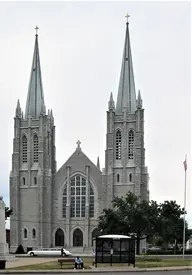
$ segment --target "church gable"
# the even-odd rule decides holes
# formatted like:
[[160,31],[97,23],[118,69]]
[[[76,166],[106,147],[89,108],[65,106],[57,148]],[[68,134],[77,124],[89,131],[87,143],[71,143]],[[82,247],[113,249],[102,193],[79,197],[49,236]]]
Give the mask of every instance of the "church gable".
[[78,146],[75,151],[63,165],[58,171],[55,176],[54,184],[52,185],[57,189],[62,187],[67,178],[67,167],[70,167],[70,177],[71,177],[76,174],[80,173],[82,175],[86,175],[86,170],[88,166],[89,168],[90,174],[89,172],[90,180],[95,184],[93,185],[97,186],[102,184],[102,179],[101,172],[93,162],[85,155],[81,149],[79,143]]

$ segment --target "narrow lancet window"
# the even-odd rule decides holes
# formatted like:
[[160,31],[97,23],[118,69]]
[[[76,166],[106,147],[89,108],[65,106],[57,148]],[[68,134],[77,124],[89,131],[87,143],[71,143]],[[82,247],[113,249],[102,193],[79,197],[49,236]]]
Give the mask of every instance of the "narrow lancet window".
[[129,181],[132,182],[132,174],[130,172],[129,177]]
[[117,174],[117,182],[120,182],[120,176],[121,175]]
[[28,239],[27,238],[28,233],[26,228],[24,228],[24,239]]
[[27,163],[27,137],[24,135],[23,134],[22,141],[22,161],[23,163]]
[[132,130],[130,130],[128,140],[128,159],[133,159],[134,157],[134,134]]
[[34,185],[37,185],[37,179],[38,178],[34,177]]
[[119,129],[116,133],[116,159],[119,160],[121,159],[121,146],[122,144],[121,133]]
[[90,200],[89,211],[89,215],[90,217],[94,217],[94,194],[93,189],[91,185],[91,182],[90,184]]
[[32,230],[32,238],[35,239],[36,237],[36,231],[34,227]]
[[63,205],[62,210],[63,214],[62,212],[64,219],[66,216],[66,211],[67,197],[67,186],[65,186],[63,193],[63,200],[62,205],[63,203],[62,207]]
[[38,136],[36,135],[34,135],[33,144],[34,149],[33,147],[33,154],[34,152],[33,156],[34,162],[38,162],[38,146],[39,148],[38,140]]

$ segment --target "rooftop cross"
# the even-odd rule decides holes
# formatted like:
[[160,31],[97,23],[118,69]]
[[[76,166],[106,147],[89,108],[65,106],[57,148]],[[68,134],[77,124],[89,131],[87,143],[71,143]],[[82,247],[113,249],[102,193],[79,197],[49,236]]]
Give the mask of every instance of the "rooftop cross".
[[77,149],[80,149],[80,144],[82,143],[78,140],[76,143],[77,145]]
[[38,35],[38,31],[39,27],[37,25],[35,28],[36,31],[36,35]]
[[128,22],[128,18],[131,16],[127,13],[125,17],[127,18],[127,24]]

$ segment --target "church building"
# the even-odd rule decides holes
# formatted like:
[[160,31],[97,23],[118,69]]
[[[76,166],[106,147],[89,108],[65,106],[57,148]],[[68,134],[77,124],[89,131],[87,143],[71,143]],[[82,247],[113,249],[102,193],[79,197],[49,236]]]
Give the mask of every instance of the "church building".
[[64,247],[72,250],[83,251],[92,247],[92,239],[96,231],[98,218],[104,208],[110,208],[112,199],[117,196],[122,197],[130,190],[142,200],[149,200],[148,181],[148,171],[145,165],[144,132],[144,111],[140,91],[136,94],[129,33],[129,23],[127,22],[126,27],[124,48],[121,69],[117,99],[115,104],[112,93],[108,103],[105,160],[105,166],[101,171],[99,161],[95,165],[82,150],[80,141],[77,142],[77,147],[69,159],[58,169],[56,159],[55,124],[52,110],[46,111],[42,82],[40,59],[38,40],[38,34],[36,34],[34,52],[25,111],[24,115],[18,99],[14,121],[14,132],[12,162],[12,169],[10,173],[10,206],[13,210],[10,220],[10,251],[14,252],[20,244],[26,249],[33,248]]

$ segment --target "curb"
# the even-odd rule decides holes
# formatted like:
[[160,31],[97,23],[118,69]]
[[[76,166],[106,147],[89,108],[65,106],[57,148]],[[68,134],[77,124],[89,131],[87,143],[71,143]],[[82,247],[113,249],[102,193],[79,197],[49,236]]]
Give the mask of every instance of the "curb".
[[68,269],[64,270],[22,270],[0,270],[0,274],[23,274],[21,273],[28,274],[37,274],[35,273],[42,274],[57,274],[64,273],[73,274],[77,272],[78,273],[82,272],[83,273],[109,273],[113,272],[115,273],[122,272],[120,273],[128,272],[132,273],[137,272],[145,272],[164,271],[177,271],[188,270],[192,270],[192,266],[177,266],[177,267],[157,268],[143,268],[139,269],[135,268],[131,269],[109,269],[105,270],[101,269],[97,269],[75,270]]

